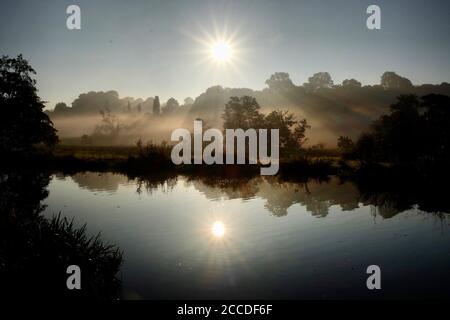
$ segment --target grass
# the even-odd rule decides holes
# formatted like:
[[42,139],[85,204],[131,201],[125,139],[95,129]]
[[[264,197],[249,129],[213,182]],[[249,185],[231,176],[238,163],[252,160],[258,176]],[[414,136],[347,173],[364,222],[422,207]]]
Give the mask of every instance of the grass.
[[[17,170],[0,170],[0,282],[2,286],[2,291],[8,298],[49,299],[73,298],[80,299],[108,300],[120,297],[120,280],[116,277],[122,262],[122,252],[115,246],[104,241],[99,234],[90,236],[85,225],[77,226],[73,220],[64,218],[59,214],[48,220],[42,213],[46,206],[42,202],[48,195],[48,186],[50,179],[50,173],[43,170],[35,170],[34,163],[25,167],[21,167]],[[71,265],[78,265],[81,270],[81,284],[82,290],[68,290],[66,284],[68,276],[66,268]]]
[[[220,176],[227,175],[260,175],[260,165],[239,165],[235,164],[219,165],[200,165],[188,164],[174,165],[171,159],[171,145],[166,144],[138,143],[133,146],[92,146],[70,145],[59,145],[50,153],[11,158],[7,157],[0,158],[0,164],[6,169],[10,168],[14,169],[28,167],[32,162],[34,167],[51,171],[60,171],[68,174],[82,171],[115,172],[133,176],[146,175],[171,175],[175,174],[200,175],[216,175]],[[321,176],[335,174],[340,170],[342,159],[333,151],[320,150],[321,155],[307,150],[296,156],[281,157],[279,175],[290,176]]]
[[[0,251],[0,277],[4,290],[8,290],[9,297],[16,296],[20,298],[29,297],[35,299],[53,298],[60,299],[69,298],[103,300],[117,299],[120,295],[121,283],[116,276],[123,261],[122,253],[116,246],[106,243],[101,239],[100,234],[91,237],[87,236],[86,225],[76,227],[73,220],[62,218],[60,214],[50,219],[46,219],[40,215],[34,217],[23,213],[22,218],[9,220],[2,228]],[[78,265],[81,270],[81,290],[67,290],[66,281],[69,276],[66,272],[69,265]]]
[[[139,142],[134,146],[92,146],[60,145],[55,149],[53,158],[50,162],[52,167],[66,171],[75,170],[97,170],[102,171],[107,170],[135,174],[147,174],[153,172],[169,171],[187,174],[215,174],[219,175],[228,174],[236,174],[259,173],[259,166],[255,165],[183,165],[175,166],[172,162],[170,155],[172,146],[166,144],[158,145],[150,143],[146,144]],[[320,155],[315,152],[308,151],[301,157],[291,157],[286,161],[281,161],[280,173],[293,175],[324,174],[332,174],[336,172],[340,159],[333,150],[329,152],[322,150]]]
[[54,151],[54,156],[58,158],[70,157],[74,157],[78,159],[89,161],[96,160],[116,160],[120,159],[124,160],[131,156],[137,156],[139,153],[139,149],[135,146],[88,146],[66,145],[58,145]]

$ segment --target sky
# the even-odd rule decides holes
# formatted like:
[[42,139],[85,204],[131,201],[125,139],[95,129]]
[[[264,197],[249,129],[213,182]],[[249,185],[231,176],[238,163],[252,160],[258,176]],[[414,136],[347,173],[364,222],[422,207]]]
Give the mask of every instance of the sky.
[[[0,53],[12,56],[23,54],[37,72],[38,93],[50,108],[60,101],[70,104],[81,92],[117,90],[121,97],[145,98],[157,95],[164,101],[173,96],[180,101],[189,96],[194,98],[211,86],[264,88],[266,79],[275,72],[288,72],[295,84],[302,84],[315,72],[328,71],[336,84],[347,78],[355,78],[365,84],[377,84],[383,71],[393,71],[408,78],[415,84],[450,82],[450,1],[415,0],[375,1],[356,0],[326,1],[252,0],[230,1],[201,0],[121,1],[110,0],[70,1],[62,0],[46,1],[0,0]],[[210,44],[220,38],[226,39],[233,48],[229,63],[218,64],[210,59]],[[69,30],[66,26],[66,7],[75,3],[81,8],[81,30]],[[367,8],[371,3],[381,7],[381,30],[370,30],[366,28]]]

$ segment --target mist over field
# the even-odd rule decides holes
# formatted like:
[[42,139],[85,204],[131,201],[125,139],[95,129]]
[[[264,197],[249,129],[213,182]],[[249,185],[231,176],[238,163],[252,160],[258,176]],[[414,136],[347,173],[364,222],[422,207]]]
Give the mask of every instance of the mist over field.
[[307,132],[307,145],[322,144],[328,147],[335,147],[337,137],[342,135],[355,139],[363,132],[368,129],[371,123],[381,115],[389,111],[389,107],[400,94],[414,94],[421,96],[432,93],[450,95],[450,84],[444,83],[437,85],[427,84],[415,86],[407,79],[392,72],[384,73],[379,84],[364,86],[355,79],[344,80],[342,84],[335,84],[327,72],[318,73],[309,78],[309,82],[299,85],[294,84],[287,73],[280,72],[272,75],[266,82],[267,87],[262,90],[254,90],[247,88],[225,88],[221,86],[210,87],[194,99],[187,98],[182,103],[172,98],[165,102],[161,101],[160,106],[154,109],[155,97],[142,98],[120,97],[120,93],[116,91],[82,93],[70,104],[58,103],[53,110],[48,112],[64,144],[121,145],[132,145],[138,140],[155,142],[170,141],[170,133],[177,128],[186,128],[191,130],[194,119],[202,119],[205,127],[213,127],[222,129],[222,114],[226,104],[232,96],[250,96],[255,97],[261,108],[261,112],[266,114],[274,110],[286,110],[292,112],[298,120],[305,118],[311,127]]

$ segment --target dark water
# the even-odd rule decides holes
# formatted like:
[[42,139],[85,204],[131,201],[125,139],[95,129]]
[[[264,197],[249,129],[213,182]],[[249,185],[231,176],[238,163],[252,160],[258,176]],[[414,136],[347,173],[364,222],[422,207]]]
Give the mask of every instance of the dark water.
[[[124,262],[119,275],[122,281],[122,297],[126,299],[169,298],[385,298],[450,297],[450,240],[449,217],[445,212],[427,212],[418,204],[410,203],[390,193],[364,194],[354,183],[341,181],[335,177],[322,181],[285,182],[272,178],[233,179],[229,180],[179,177],[154,181],[137,179],[129,180],[126,176],[109,173],[80,173],[72,176],[53,176],[48,186],[49,196],[44,200],[46,217],[61,212],[81,225],[87,222],[89,232],[94,234],[101,230],[104,239],[119,246],[124,252]],[[366,286],[366,267],[377,264],[381,269],[381,290],[369,291]]]

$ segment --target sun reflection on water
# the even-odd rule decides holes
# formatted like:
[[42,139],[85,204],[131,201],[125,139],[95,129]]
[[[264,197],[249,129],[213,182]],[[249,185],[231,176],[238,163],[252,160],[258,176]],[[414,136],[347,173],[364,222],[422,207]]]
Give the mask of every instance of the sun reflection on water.
[[215,221],[211,228],[211,233],[217,238],[222,238],[224,235],[226,231],[225,225],[220,221]]

